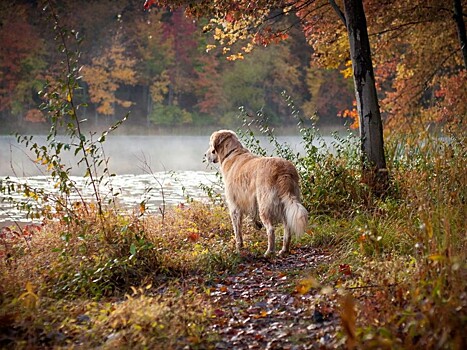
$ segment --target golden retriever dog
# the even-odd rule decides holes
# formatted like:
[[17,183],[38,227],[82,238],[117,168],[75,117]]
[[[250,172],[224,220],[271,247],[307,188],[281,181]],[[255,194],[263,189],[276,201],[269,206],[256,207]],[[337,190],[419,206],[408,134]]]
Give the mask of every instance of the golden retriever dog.
[[219,163],[225,188],[225,194],[235,234],[237,253],[243,246],[243,241],[241,229],[243,216],[248,215],[261,227],[259,219],[266,229],[268,237],[268,247],[264,257],[269,257],[275,253],[275,239],[274,224],[283,223],[284,228],[283,245],[278,255],[288,254],[290,248],[291,234],[300,235],[305,231],[309,214],[300,201],[299,176],[296,169],[292,163],[284,159],[275,157],[260,157],[253,154],[241,144],[235,132],[228,130],[221,130],[213,133],[210,138],[210,142],[206,157],[209,162]]

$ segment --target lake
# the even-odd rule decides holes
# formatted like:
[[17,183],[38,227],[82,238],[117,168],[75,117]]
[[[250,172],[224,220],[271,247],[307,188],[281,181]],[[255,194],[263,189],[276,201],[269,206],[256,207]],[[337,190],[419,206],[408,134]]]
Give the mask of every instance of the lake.
[[[174,205],[185,202],[187,196],[198,200],[207,197],[200,187],[202,184],[210,186],[217,181],[215,169],[203,162],[203,156],[208,146],[209,136],[177,136],[171,135],[133,136],[109,135],[104,145],[104,151],[109,160],[109,170],[117,176],[112,178],[112,185],[114,192],[118,192],[119,203],[125,208],[130,210],[137,207],[142,200],[147,200],[147,207],[150,212],[158,212],[158,208],[164,203],[168,205]],[[8,176],[18,182],[27,182],[32,188],[42,188],[51,192],[55,191],[51,178],[45,173],[43,168],[34,163],[34,154],[26,149],[23,144],[18,144],[14,136],[0,136],[0,179]],[[86,199],[91,199],[93,193],[82,176],[84,172],[83,167],[76,164],[79,159],[70,155],[62,156],[66,165],[72,168],[73,179]],[[8,202],[0,202],[0,222],[27,221],[24,215]],[[288,143],[294,151],[301,152],[303,148],[300,136],[278,136],[280,143]],[[45,136],[35,136],[33,141],[41,145],[46,143]],[[332,136],[323,137],[325,143],[330,144],[333,140]],[[262,146],[270,149],[265,138],[260,138]],[[102,193],[109,193],[109,188],[101,188]],[[20,199],[21,195],[17,194],[15,198]]]

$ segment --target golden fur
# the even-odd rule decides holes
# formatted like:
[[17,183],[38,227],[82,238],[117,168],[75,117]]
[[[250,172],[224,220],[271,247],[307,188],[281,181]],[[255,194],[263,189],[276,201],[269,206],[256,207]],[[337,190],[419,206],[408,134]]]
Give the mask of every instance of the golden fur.
[[225,193],[235,234],[237,251],[243,247],[243,240],[241,230],[242,220],[245,215],[249,215],[258,225],[260,220],[266,229],[268,237],[268,248],[264,256],[269,256],[275,253],[275,240],[274,225],[284,223],[284,230],[283,245],[279,255],[288,253],[290,248],[291,234],[301,235],[305,230],[307,225],[308,213],[300,202],[299,177],[294,165],[285,159],[274,157],[259,157],[253,154],[240,143],[236,134],[229,130],[221,130],[215,132],[211,135],[209,148],[206,154],[208,161],[215,163],[220,163],[221,172],[225,186]]

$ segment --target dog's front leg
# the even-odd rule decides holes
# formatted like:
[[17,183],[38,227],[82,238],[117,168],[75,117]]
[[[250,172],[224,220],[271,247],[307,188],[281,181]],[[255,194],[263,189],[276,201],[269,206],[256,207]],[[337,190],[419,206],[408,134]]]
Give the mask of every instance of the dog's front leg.
[[243,240],[241,231],[242,219],[242,215],[241,211],[237,208],[233,208],[230,212],[233,227],[235,235],[236,243],[236,247],[237,253],[241,253],[240,252],[243,247]]

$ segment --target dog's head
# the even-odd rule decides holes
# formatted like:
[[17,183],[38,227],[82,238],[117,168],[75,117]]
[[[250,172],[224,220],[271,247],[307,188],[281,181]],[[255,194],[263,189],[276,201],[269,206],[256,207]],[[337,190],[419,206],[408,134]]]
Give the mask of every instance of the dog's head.
[[241,148],[242,146],[235,132],[228,130],[220,130],[215,132],[211,135],[210,140],[209,147],[206,153],[207,162],[218,163],[218,162],[222,163],[224,159],[231,155],[232,152],[238,148]]

